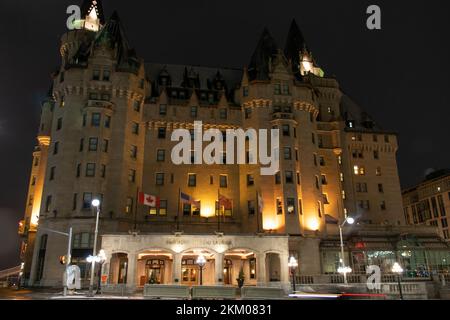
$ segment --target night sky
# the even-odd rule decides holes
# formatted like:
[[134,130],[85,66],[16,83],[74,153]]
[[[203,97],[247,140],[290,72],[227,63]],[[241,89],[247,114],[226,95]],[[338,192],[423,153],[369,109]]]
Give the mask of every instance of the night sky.
[[[402,187],[413,185],[422,179],[426,168],[450,168],[450,110],[450,4],[448,0],[409,1],[321,0],[272,1],[198,0],[173,1],[103,0],[106,17],[116,8],[124,24],[129,39],[140,57],[152,62],[230,67],[242,67],[248,63],[264,26],[268,28],[282,48],[292,19],[296,19],[316,60],[328,75],[336,75],[343,90],[365,109],[384,128],[398,132],[400,144],[398,159]],[[81,0],[0,0],[0,138],[1,155],[0,164],[0,269],[19,265],[17,226],[23,216],[33,149],[39,121],[40,102],[49,88],[51,72],[57,69],[59,62],[59,38],[66,30],[66,7],[72,4],[81,4]],[[382,30],[371,31],[366,28],[366,8],[371,4],[378,4],[382,10]]]

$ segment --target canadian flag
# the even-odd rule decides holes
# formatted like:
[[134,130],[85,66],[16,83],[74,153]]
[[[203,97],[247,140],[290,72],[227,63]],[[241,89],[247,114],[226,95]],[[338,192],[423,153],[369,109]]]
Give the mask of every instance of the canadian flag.
[[155,196],[146,194],[142,192],[140,192],[139,195],[139,203],[147,206],[154,207],[160,207],[160,198]]

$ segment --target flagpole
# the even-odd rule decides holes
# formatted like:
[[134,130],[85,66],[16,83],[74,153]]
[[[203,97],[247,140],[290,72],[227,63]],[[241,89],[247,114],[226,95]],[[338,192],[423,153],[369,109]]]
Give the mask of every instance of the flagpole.
[[176,230],[179,231],[179,227],[180,211],[180,203],[181,201],[180,197],[181,193],[181,188],[179,188],[178,199],[177,211],[177,215],[176,219],[177,221],[176,226]]
[[259,203],[259,194],[257,190],[256,193],[256,208],[257,212],[256,210],[257,220],[257,233],[260,233],[260,221],[259,216],[260,212]]
[[217,212],[218,226],[218,232],[220,232],[220,213],[221,209],[220,206],[221,208],[220,201],[220,189],[218,189],[218,208]]
[[135,210],[134,217],[134,231],[136,231],[137,227],[137,213],[139,198],[139,187],[137,187],[136,197],[135,204],[135,208],[134,212]]

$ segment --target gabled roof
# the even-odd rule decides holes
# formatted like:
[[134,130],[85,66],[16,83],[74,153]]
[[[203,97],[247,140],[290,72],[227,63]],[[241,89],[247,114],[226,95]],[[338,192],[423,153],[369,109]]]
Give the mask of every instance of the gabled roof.
[[249,80],[269,80],[270,63],[273,57],[278,51],[278,47],[274,39],[269,32],[267,28],[264,28],[263,32],[260,38],[252,56],[249,64],[248,69]]

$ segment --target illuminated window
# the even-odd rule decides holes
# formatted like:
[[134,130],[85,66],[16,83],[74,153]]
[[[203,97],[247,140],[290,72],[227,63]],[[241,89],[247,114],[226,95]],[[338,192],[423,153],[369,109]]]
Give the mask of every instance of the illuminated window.
[[167,214],[167,208],[168,204],[167,200],[160,200],[159,215],[164,216],[168,215]]
[[354,174],[357,175],[359,174],[359,168],[356,164],[354,167]]
[[359,175],[365,175],[365,168],[361,166],[359,169]]

